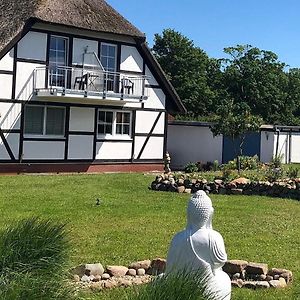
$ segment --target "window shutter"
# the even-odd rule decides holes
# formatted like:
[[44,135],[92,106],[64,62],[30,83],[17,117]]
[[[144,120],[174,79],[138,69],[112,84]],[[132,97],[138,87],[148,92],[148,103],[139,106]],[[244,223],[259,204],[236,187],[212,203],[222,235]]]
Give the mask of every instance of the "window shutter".
[[63,108],[51,107],[47,107],[46,127],[46,134],[49,135],[56,135],[60,136],[64,135],[65,112],[65,109]]
[[25,109],[25,128],[24,130],[25,134],[43,135],[44,112],[44,107],[36,106],[26,106]]

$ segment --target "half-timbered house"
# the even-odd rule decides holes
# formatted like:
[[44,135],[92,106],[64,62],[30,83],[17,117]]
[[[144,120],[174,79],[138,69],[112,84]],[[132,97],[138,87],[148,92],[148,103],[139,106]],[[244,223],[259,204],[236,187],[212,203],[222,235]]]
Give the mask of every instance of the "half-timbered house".
[[103,0],[87,0],[83,1],[67,0],[21,0],[17,1],[3,0],[0,4],[0,91],[0,171],[32,172],[56,171],[149,170],[161,168],[166,147],[167,127],[167,115],[185,110],[178,96],[150,51],[143,34]]

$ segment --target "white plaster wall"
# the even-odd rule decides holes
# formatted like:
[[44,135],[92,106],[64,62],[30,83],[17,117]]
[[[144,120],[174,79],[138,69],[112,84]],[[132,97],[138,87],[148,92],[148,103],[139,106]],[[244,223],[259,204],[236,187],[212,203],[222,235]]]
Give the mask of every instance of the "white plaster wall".
[[9,74],[0,74],[0,99],[11,99],[12,93],[12,82],[13,76]]
[[[156,119],[159,114],[159,112],[145,111],[137,111],[136,114],[136,133],[149,133]],[[157,123],[153,132],[155,134],[164,134],[165,117],[165,113],[162,113]]]
[[2,139],[0,139],[0,160],[10,160],[10,157],[6,149],[6,148],[3,143]]
[[166,97],[162,89],[158,88],[146,88],[146,92],[147,92],[149,97],[145,102],[145,108],[154,108],[165,109],[165,103]]
[[28,100],[32,97],[33,91],[33,73],[36,68],[44,66],[45,65],[29,63],[22,62],[18,62],[17,65],[16,87],[16,99],[21,100]]
[[266,163],[270,162],[272,160],[274,153],[274,132],[262,131],[261,132],[261,137],[260,156],[260,161]]
[[69,159],[92,159],[93,157],[93,143],[94,137],[93,135],[89,136],[80,136],[70,135],[69,137],[68,158]]
[[171,158],[171,166],[174,168],[182,168],[189,162],[195,162],[200,161],[205,162],[217,160],[222,163],[223,140],[223,136],[218,136],[214,137],[211,131],[208,127],[190,126],[169,125],[168,130],[167,151],[169,151]]
[[10,147],[11,151],[12,151],[15,158],[18,159],[19,155],[19,146],[20,134],[18,133],[5,133],[4,135]]
[[21,108],[21,104],[19,103],[0,103],[0,127],[3,129],[20,129],[20,122]]
[[0,70],[11,71],[13,71],[14,53],[14,49],[11,49],[0,61]]
[[120,69],[126,71],[143,72],[143,59],[136,48],[136,47],[122,45],[121,48],[121,64]]
[[[163,137],[150,137],[146,145],[140,158],[141,159],[163,159],[164,139]],[[146,139],[146,137],[136,137],[135,140],[135,148],[134,157],[137,158],[143,146]]]
[[[288,155],[289,151],[288,146],[289,148],[288,139],[288,133],[280,133],[279,136],[278,151],[278,155],[282,155],[282,161],[283,163],[287,163],[288,161]],[[277,136],[277,134],[275,134],[274,141],[274,155],[276,154]]]
[[148,66],[146,66],[145,71],[146,78],[145,83],[147,84],[154,85],[158,85],[158,83],[149,69]]
[[294,163],[300,163],[300,134],[298,133],[293,133],[291,137],[291,162]]
[[70,112],[70,121],[69,130],[72,131],[84,131],[93,132],[94,130],[94,119],[95,111],[93,108],[89,108],[71,107]]
[[63,141],[58,141],[60,142],[54,141],[24,141],[23,148],[23,159],[30,159],[34,160],[43,159],[47,160],[56,159],[64,159],[65,142]]
[[121,143],[115,142],[97,142],[96,149],[96,159],[130,159],[131,157],[132,142],[119,142]]
[[47,36],[48,35],[44,33],[34,32],[28,32],[20,41],[18,44],[18,53],[17,53],[19,58],[32,59],[46,61]]
[[[97,56],[98,54],[98,42],[96,41],[85,39],[74,38],[73,41],[73,54],[72,63],[75,64],[82,65],[83,63],[83,53],[88,45],[87,52],[95,52]],[[95,60],[90,60],[91,56],[86,54],[85,59],[85,65],[94,65],[96,64]]]

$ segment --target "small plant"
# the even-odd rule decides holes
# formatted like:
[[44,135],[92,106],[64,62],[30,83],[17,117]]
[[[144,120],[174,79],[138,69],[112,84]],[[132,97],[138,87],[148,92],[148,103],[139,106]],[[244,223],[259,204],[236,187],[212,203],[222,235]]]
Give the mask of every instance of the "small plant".
[[184,171],[187,173],[193,173],[198,171],[198,168],[196,164],[191,162],[190,162],[185,166]]
[[287,171],[286,173],[287,173],[288,178],[293,179],[297,178],[298,177],[299,169],[294,167],[290,166]]
[[272,159],[271,162],[271,166],[274,168],[281,168],[282,166],[282,162],[284,155],[282,154],[277,154],[279,155],[275,155]]
[[218,160],[214,160],[213,165],[213,171],[216,172],[219,168],[219,164]]
[[267,170],[266,175],[266,179],[271,182],[273,182],[277,181],[283,177],[283,170],[280,168],[272,168],[272,166],[270,166]]
[[222,171],[222,177],[223,181],[227,182],[231,181],[231,180],[233,176],[233,170],[232,170],[228,168],[224,168]]

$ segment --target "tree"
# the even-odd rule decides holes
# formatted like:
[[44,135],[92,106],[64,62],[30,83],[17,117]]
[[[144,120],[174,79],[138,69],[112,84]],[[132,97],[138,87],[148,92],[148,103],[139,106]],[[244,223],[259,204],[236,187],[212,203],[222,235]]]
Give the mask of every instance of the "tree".
[[186,37],[180,33],[171,29],[165,29],[161,35],[157,34],[155,36],[154,45],[152,51],[182,100],[191,116],[207,115],[211,113],[215,104],[216,99],[218,99],[217,95],[210,86],[209,74],[216,80],[216,74],[220,72],[220,64],[215,60],[210,59],[204,51],[194,45],[194,43]]
[[[219,107],[216,118],[211,128],[214,136],[219,135],[223,135],[230,138],[232,141],[235,152],[235,155],[237,159],[237,168],[240,173],[240,157],[243,153],[243,146],[247,132],[248,133],[257,131],[262,123],[262,119],[258,117],[251,114],[249,107],[245,102],[240,103],[236,103],[232,100],[230,100],[223,105]],[[238,147],[237,148],[235,141],[239,139]]]

